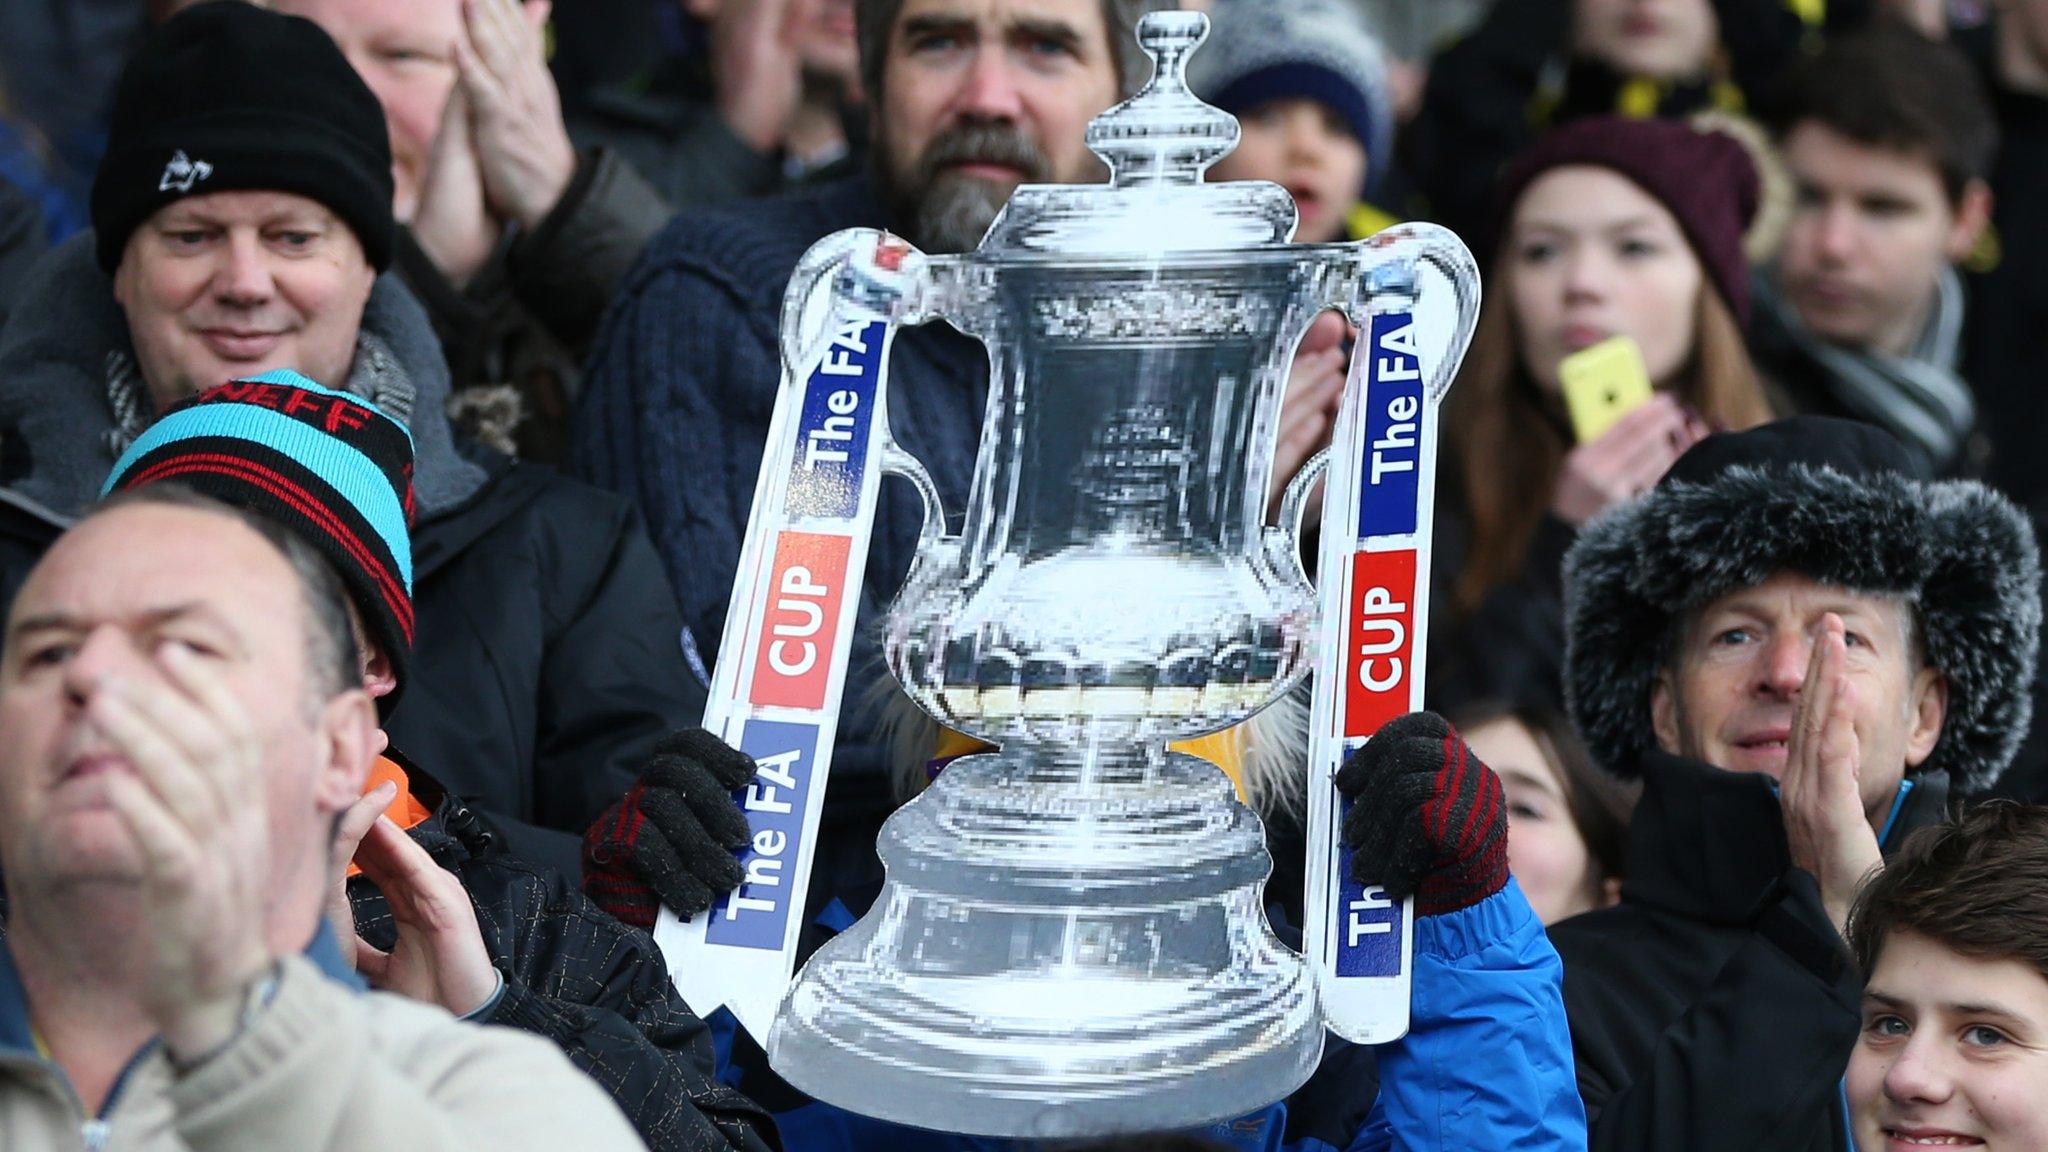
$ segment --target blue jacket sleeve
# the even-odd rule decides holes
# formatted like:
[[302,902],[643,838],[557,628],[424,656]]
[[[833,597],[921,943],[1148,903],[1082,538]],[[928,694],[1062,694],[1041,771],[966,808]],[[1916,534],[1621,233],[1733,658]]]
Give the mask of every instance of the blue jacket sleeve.
[[1584,1152],[1587,1133],[1563,1002],[1561,961],[1513,879],[1501,892],[1466,910],[1416,921],[1410,1033],[1379,1048],[1380,1096],[1365,1126],[1349,1147],[1354,1152],[1487,1152],[1511,1147],[1529,1152]]

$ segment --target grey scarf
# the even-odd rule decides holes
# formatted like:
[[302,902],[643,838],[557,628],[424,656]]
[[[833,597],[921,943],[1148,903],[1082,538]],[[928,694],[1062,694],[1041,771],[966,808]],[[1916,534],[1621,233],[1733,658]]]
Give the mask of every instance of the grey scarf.
[[1808,330],[1796,311],[1778,295],[1770,278],[1758,276],[1759,300],[1800,353],[1817,363],[1829,378],[1831,395],[1848,413],[1891,431],[1939,475],[1955,463],[1976,426],[1974,395],[1957,371],[1964,306],[1962,283],[1953,269],[1944,267],[1938,280],[1935,304],[1926,326],[1907,354],[1900,356],[1869,349],[1854,349],[1823,341]]

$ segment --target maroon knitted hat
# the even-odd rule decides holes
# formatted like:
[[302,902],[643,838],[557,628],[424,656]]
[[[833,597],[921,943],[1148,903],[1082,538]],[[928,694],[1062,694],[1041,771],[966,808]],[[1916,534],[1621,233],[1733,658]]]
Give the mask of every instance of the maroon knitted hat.
[[1604,167],[1625,176],[1665,206],[1678,221],[1707,277],[1714,283],[1740,323],[1747,325],[1750,312],[1747,263],[1743,246],[1744,235],[1757,214],[1762,189],[1756,166],[1745,147],[1727,134],[1700,131],[1678,121],[1597,117],[1572,121],[1546,134],[1507,169],[1497,200],[1490,249],[1496,251],[1506,235],[1514,203],[1539,175],[1560,167],[1582,165]]

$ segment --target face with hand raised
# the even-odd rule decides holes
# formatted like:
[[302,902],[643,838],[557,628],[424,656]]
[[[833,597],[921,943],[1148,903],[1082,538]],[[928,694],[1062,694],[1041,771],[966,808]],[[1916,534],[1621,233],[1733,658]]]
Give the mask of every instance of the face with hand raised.
[[[141,503],[98,512],[64,535],[35,568],[13,604],[0,661],[0,774],[0,854],[10,885],[129,885],[141,876],[143,842],[110,795],[114,788],[140,786],[164,796],[168,808],[201,814],[217,804],[267,804],[270,851],[280,877],[322,866],[331,818],[358,795],[374,716],[367,695],[339,689],[331,645],[317,644],[307,595],[289,560],[272,543],[234,517],[202,508]],[[216,793],[228,774],[214,769],[235,758],[230,733],[245,724],[259,765],[261,796]],[[150,750],[133,737],[138,727],[200,769],[166,774],[137,767]]]
[[1861,798],[1874,827],[1882,824],[1905,773],[1925,762],[1938,741],[1946,710],[1946,681],[1920,656],[1911,608],[1895,597],[1850,592],[1787,571],[1756,586],[1723,595],[1694,612],[1684,625],[1668,664],[1652,689],[1652,722],[1661,749],[1727,770],[1782,776],[1814,653],[1831,614],[1842,620],[1846,651],[1836,709],[1846,711],[1855,736]]
[[444,108],[457,80],[456,41],[465,34],[461,0],[272,0],[273,9],[310,19],[331,37],[382,105],[389,129],[396,191],[393,212],[402,223],[411,219],[417,206],[423,173]]
[[1921,1147],[1965,1147],[2001,1152],[2048,1149],[2048,1033],[2048,978],[2019,958],[1970,956],[1914,931],[1890,932],[1867,981],[1862,1010],[1862,1028],[1849,1062],[1845,1087],[1859,1148],[1892,1152]]

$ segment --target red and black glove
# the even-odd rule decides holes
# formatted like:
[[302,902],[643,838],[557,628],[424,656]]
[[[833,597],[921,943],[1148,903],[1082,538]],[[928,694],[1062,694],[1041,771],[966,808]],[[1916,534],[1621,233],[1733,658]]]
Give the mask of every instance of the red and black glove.
[[702,911],[739,884],[744,875],[735,851],[749,842],[749,823],[731,794],[756,774],[753,760],[702,728],[673,732],[661,738],[636,784],[586,831],[583,844],[584,894],[621,921],[650,929],[663,903],[684,918]]
[[1352,804],[1343,825],[1344,844],[1351,850],[1354,879],[1381,887],[1396,900],[1413,892],[1418,916],[1438,915],[1468,907],[1503,889],[1508,877],[1506,812],[1502,787],[1496,774],[1475,756],[1447,722],[1435,713],[1418,711],[1388,721],[1366,746],[1347,759],[1335,777],[1336,786]]

